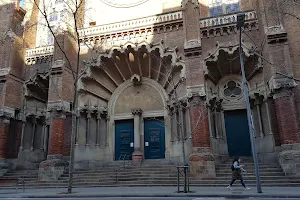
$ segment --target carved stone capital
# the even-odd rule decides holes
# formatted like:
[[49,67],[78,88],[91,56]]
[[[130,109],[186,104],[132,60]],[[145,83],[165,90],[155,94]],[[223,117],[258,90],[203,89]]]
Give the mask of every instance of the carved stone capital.
[[279,90],[285,88],[293,88],[297,86],[296,82],[292,79],[288,78],[276,77],[273,76],[269,81],[269,87],[270,91],[274,93],[275,92],[277,91],[275,90]]
[[0,82],[5,82],[6,81],[6,77],[7,77],[10,71],[10,68],[3,68],[1,69],[0,70]]
[[60,111],[69,112],[70,110],[70,103],[65,101],[49,101],[48,104],[47,110],[50,111]]
[[201,40],[199,39],[192,39],[194,40],[189,40],[185,42],[184,47],[185,56],[189,57],[193,56],[197,56],[201,55],[202,49],[201,44]]
[[57,60],[53,62],[51,69],[51,74],[63,73],[62,72],[62,71],[65,65],[65,61],[61,60]]
[[265,35],[266,33],[268,43],[272,44],[286,42],[287,40],[287,33],[282,25],[278,25],[278,26],[265,27]]
[[196,96],[205,97],[206,96],[205,87],[203,83],[202,85],[188,86],[187,87],[187,97],[189,98],[193,98],[191,97]]

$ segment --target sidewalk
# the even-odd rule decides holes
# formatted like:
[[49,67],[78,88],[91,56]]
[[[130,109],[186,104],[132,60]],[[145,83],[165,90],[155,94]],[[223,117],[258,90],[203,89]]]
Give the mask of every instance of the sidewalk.
[[24,194],[20,188],[16,194],[16,189],[0,189],[0,198],[60,198],[65,197],[74,198],[78,197],[82,198],[93,197],[182,197],[180,196],[189,197],[240,197],[244,198],[251,197],[261,197],[274,198],[278,197],[283,198],[300,198],[300,187],[275,187],[263,188],[263,193],[261,194],[256,193],[256,188],[253,188],[249,191],[244,191],[241,187],[236,187],[234,191],[230,191],[226,188],[216,187],[190,187],[191,193],[177,193],[177,187],[101,187],[99,188],[73,188],[73,194],[62,194],[68,190],[64,188],[50,189],[26,189]]

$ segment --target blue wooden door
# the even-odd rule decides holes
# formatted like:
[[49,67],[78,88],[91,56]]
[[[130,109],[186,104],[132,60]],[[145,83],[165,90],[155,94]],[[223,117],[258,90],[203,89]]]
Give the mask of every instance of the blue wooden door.
[[131,160],[134,149],[132,145],[134,140],[134,124],[133,120],[124,120],[120,121],[116,121],[115,124],[115,160],[123,159],[123,155],[126,155],[126,160]]
[[247,115],[246,110],[236,110],[234,111],[228,111],[224,113],[225,115],[225,124],[227,140],[228,150],[229,156],[251,156],[251,145],[248,124]]
[[158,118],[160,119],[145,119],[144,122],[144,131],[145,151],[145,159],[161,159],[165,158],[165,127],[164,123],[163,118]]

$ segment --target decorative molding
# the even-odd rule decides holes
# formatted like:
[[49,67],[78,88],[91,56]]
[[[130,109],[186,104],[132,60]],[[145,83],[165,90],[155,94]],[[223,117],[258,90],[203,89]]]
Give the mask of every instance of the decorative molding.
[[50,63],[53,57],[54,50],[54,46],[53,45],[49,45],[49,46],[40,47],[28,49],[26,49],[25,60],[26,58],[26,65],[32,65],[42,63]]
[[272,93],[276,91],[277,90],[284,88],[293,88],[297,86],[297,82],[296,84],[295,80],[288,78],[283,77],[281,78],[272,76],[270,80],[268,82],[269,88]]
[[189,98],[193,98],[191,97],[196,96],[205,97],[206,96],[205,85],[203,84],[199,85],[189,86],[186,87],[187,93],[187,97]]
[[65,65],[65,61],[63,60],[57,60],[54,62],[53,63],[51,67],[51,74],[57,74],[62,73],[63,69]]
[[43,56],[52,55],[54,51],[54,45],[51,45],[47,46],[34,48],[26,49],[26,58],[30,58],[39,56]]
[[278,26],[265,27],[265,33],[267,36],[267,40],[269,44],[283,43],[287,41],[287,33],[283,26],[282,25],[278,25]]
[[201,53],[202,48],[201,45],[201,40],[197,39],[193,39],[195,40],[190,40],[185,42],[184,47],[185,56],[187,57],[194,56],[199,56]]
[[[217,37],[215,36],[229,35],[233,33],[237,33],[238,30],[236,26],[236,22],[237,16],[240,13],[233,13],[235,14],[222,15],[220,16],[201,19],[200,22],[201,34],[202,38]],[[254,29],[258,30],[258,21],[256,11],[252,10],[250,11],[246,11],[245,14],[246,16],[244,30],[246,31],[250,31]]]
[[[85,28],[79,30],[79,35],[82,40],[95,40],[99,39],[99,37],[103,35],[107,35],[119,37],[123,37],[127,36],[131,37],[135,37],[136,33],[143,34],[147,34],[155,32],[159,33],[161,29],[165,32],[164,27],[173,24],[174,27],[175,25],[175,29],[179,29],[174,22],[182,22],[183,18],[182,11],[174,11],[176,12],[165,13],[158,15],[154,15],[142,18],[119,22],[108,24],[97,26]],[[170,27],[169,29],[174,30]]]
[[141,116],[143,112],[142,109],[132,109],[131,113],[132,111],[132,115],[137,115]]
[[134,86],[135,85],[140,85],[141,83],[141,77],[139,75],[135,74],[130,78],[132,79],[130,79]]
[[[103,57],[112,58],[115,50],[122,52],[120,53],[125,53],[129,46],[134,50],[137,51],[143,46],[147,49],[148,52],[152,52],[154,50],[158,49],[161,57],[164,58],[162,57],[172,56],[172,65],[175,66],[182,66],[183,68],[181,71],[180,77],[183,78],[185,77],[185,71],[186,73],[185,65],[184,61],[179,57],[177,55],[177,47],[173,48],[175,49],[171,49],[169,48],[164,46],[164,41],[162,40],[161,42],[157,43],[150,43],[150,44],[145,41],[138,43],[133,43],[132,41],[128,41],[125,43],[121,45],[115,45],[113,46],[109,49],[104,52],[100,52],[98,57],[97,58],[93,58],[92,61],[86,62],[85,61],[86,65],[89,65],[95,67],[102,67],[101,62],[101,57]],[[90,73],[88,69],[86,73],[86,75]]]
[[15,114],[15,110],[17,109],[13,108],[4,106],[0,108],[0,117],[5,117],[9,119],[10,118],[14,118]]
[[48,101],[47,108],[48,111],[54,111],[65,112],[69,112],[70,110],[70,103],[65,101],[60,100],[58,101]]
[[10,71],[11,68],[4,68],[0,69],[0,82],[5,82],[8,75],[9,75]]

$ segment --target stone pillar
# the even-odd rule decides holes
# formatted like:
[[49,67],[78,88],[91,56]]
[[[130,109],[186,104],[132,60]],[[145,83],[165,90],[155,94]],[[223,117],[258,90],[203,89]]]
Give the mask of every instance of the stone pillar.
[[300,131],[298,123],[297,115],[295,107],[295,103],[294,94],[292,90],[285,89],[279,93],[274,95],[276,112],[277,122],[280,134],[280,138],[282,146],[282,151],[279,155],[278,158],[282,168],[286,175],[300,176]]
[[208,114],[207,109],[203,100],[198,97],[194,97],[191,101],[190,107],[191,129],[194,130],[192,139],[193,151],[189,159],[191,174],[198,177],[203,178],[208,178],[208,177],[212,178],[216,177],[215,168],[215,159],[210,149],[210,136],[209,131]]
[[23,151],[24,136],[26,123],[26,118],[25,116],[22,120],[22,128],[21,139],[19,151]]
[[66,113],[65,113],[61,111],[56,111],[54,110],[51,112],[50,131],[48,146],[48,151],[47,160],[44,161],[40,163],[39,170],[39,180],[42,181],[53,180],[57,180],[63,173],[67,164],[67,162],[63,160],[64,140],[64,131],[65,127]]
[[[263,1],[257,1],[258,9],[258,16],[261,16],[262,29],[265,30],[266,44],[262,53],[269,62],[264,62],[264,79],[268,80],[269,90],[272,92],[275,106],[276,118],[276,125],[278,125],[280,141],[282,146],[282,150],[278,156],[278,160],[283,170],[287,175],[300,176],[300,137],[299,120],[297,116],[297,109],[295,103],[294,89],[297,85],[293,79],[289,79],[275,73],[278,72],[292,76],[294,75],[293,64],[292,64],[290,47],[291,41],[288,41],[289,37],[284,25],[289,26],[288,24],[284,22],[284,15],[278,11],[280,10],[280,0],[265,0]],[[274,65],[270,65],[270,63],[274,63]]]
[[78,144],[79,134],[79,130],[80,116],[80,112],[77,111],[76,120],[76,135],[75,142],[75,146],[76,146],[80,145]]
[[140,109],[135,109],[131,111],[134,116],[134,151],[132,155],[132,159],[133,165],[140,165],[142,161],[144,156],[143,157],[143,152],[141,151],[140,136],[140,125],[141,121],[140,116],[141,118],[142,110]]
[[100,127],[101,123],[100,125],[101,119],[101,112],[99,109],[97,112],[97,120],[96,118],[97,122],[97,127],[96,131],[97,129],[96,136],[96,147],[99,147],[100,145]]
[[[57,33],[56,37],[56,41],[54,45],[53,60],[50,72],[49,83],[56,83],[54,84],[49,84],[49,89],[47,107],[48,111],[51,111],[49,138],[47,160],[40,163],[39,170],[39,180],[45,181],[50,180],[57,180],[63,173],[68,164],[67,162],[63,160],[63,155],[67,156],[71,138],[70,130],[72,126],[70,118],[67,114],[70,110],[70,102],[73,101],[73,96],[74,88],[72,83],[73,77],[72,72],[69,68],[69,64],[64,57],[73,58],[76,56],[76,52],[69,49],[75,48],[71,32],[66,31],[62,33]],[[72,58],[70,63],[72,66]],[[59,43],[60,47],[57,47]]]
[[87,117],[86,132],[86,144],[84,145],[89,146],[89,142],[90,132],[90,128],[91,114],[92,111],[91,110],[87,110]]
[[[190,99],[190,116],[192,136],[193,151],[189,158],[190,171],[192,175],[203,178],[206,177],[215,177],[215,160],[210,148],[210,139],[208,117],[208,113],[205,104],[205,98],[204,73],[203,64],[201,56],[202,50],[201,44],[200,25],[199,21],[200,17],[199,0],[182,0],[185,41],[184,48],[186,71],[186,75],[187,95]],[[197,119],[201,118],[200,121]]]
[[273,129],[271,119],[270,111],[268,99],[266,99],[264,103],[265,103],[266,108],[266,112],[268,121],[269,133],[269,135],[273,135]]
[[31,136],[32,134],[31,141],[31,145],[30,150],[32,150],[33,152],[34,148],[34,143],[36,126],[37,121],[36,120],[36,116],[33,116],[32,119],[32,132]]

